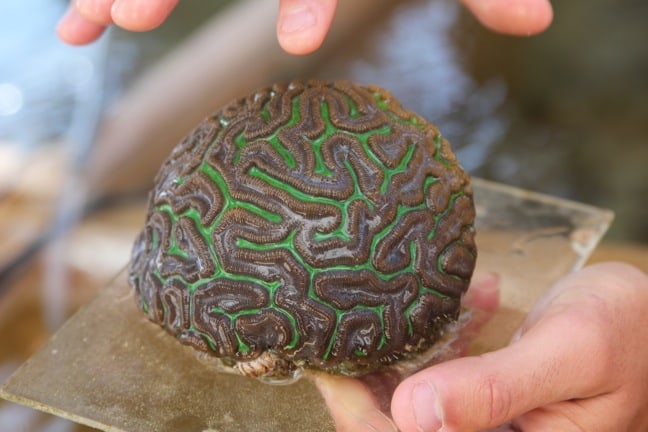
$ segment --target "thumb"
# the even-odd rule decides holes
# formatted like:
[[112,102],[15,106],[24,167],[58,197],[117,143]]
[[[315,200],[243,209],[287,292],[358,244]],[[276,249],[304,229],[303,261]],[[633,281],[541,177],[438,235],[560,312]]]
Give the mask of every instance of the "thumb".
[[479,356],[461,358],[437,365],[420,372],[403,381],[396,390],[392,399],[392,416],[401,431],[474,431],[496,427],[532,409],[555,402],[595,394],[605,373],[604,368],[591,361],[596,356],[592,350],[596,345],[591,332],[578,328],[576,314],[556,314],[540,322],[517,341],[505,348]]
[[553,18],[553,11],[549,0],[520,0],[513,2],[509,0],[461,0],[464,5],[468,8],[483,25],[495,31],[507,34],[523,36],[536,34],[545,30],[550,24]]

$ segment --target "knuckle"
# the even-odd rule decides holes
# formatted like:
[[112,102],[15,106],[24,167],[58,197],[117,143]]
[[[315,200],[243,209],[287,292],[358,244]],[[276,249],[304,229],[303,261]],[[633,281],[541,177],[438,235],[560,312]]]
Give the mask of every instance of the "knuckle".
[[508,420],[511,413],[513,398],[510,389],[497,376],[489,375],[483,378],[480,388],[479,393],[484,399],[486,406],[487,419],[489,426],[496,426]]

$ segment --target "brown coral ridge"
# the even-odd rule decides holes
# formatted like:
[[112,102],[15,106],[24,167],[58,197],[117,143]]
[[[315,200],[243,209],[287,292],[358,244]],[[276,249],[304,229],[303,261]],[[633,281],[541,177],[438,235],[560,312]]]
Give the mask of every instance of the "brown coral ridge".
[[346,373],[368,370],[426,348],[435,341],[446,323],[456,318],[475,265],[474,208],[469,179],[436,127],[416,114],[406,110],[384,89],[343,82],[308,81],[274,85],[235,101],[207,118],[175,148],[160,170],[150,197],[146,225],[134,245],[129,277],[141,309],[184,343],[223,359],[252,375],[282,375],[301,365]]

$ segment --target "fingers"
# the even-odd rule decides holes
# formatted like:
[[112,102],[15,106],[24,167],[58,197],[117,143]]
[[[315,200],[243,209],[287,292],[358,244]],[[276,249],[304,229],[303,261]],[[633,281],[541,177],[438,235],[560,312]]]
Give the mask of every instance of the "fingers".
[[381,412],[372,394],[361,381],[348,377],[330,375],[322,373],[315,376],[315,382],[329,408],[330,412],[335,424],[336,432],[397,432],[395,425],[386,415]]
[[277,28],[277,37],[282,48],[289,53],[299,55],[311,53],[318,49],[322,44],[330,28],[337,5],[337,0],[280,0]]
[[176,6],[179,0],[115,0],[111,12],[112,18],[116,25],[132,31],[146,31],[154,29],[164,22]]
[[484,26],[497,32],[521,36],[531,35],[539,33],[545,30],[550,24],[553,18],[553,11],[549,0],[461,0],[466,6]]
[[[392,402],[392,416],[403,432],[416,430],[435,431],[443,427],[445,431],[464,430],[481,430],[495,427],[533,409],[563,400],[595,394],[605,372],[592,360],[595,356],[591,348],[596,335],[573,328],[578,323],[571,319],[564,319],[560,316],[531,330],[521,339],[509,347],[477,357],[470,357],[454,360],[434,366],[408,378],[396,389]],[[570,337],[560,338],[566,330],[570,328]]]
[[115,0],[72,0],[72,6],[78,13],[81,16],[88,21],[106,26],[112,24],[113,20],[112,21],[111,11],[114,1]]
[[80,45],[92,42],[100,36],[108,25],[113,23],[125,29],[133,31],[146,31],[154,29],[164,22],[180,0],[73,0],[66,14],[61,20],[57,28],[57,34],[64,42],[74,45]]
[[[105,26],[113,23],[130,31],[145,31],[153,29],[162,24],[180,0],[74,0],[68,12],[58,25],[57,32],[63,41],[73,44],[82,44],[91,42],[100,36]],[[308,54],[318,49],[322,44],[331,26],[338,0],[280,0],[279,12],[277,24],[277,37],[282,48],[290,54]],[[549,0],[520,0],[513,2],[506,0],[461,0],[485,26],[499,32],[517,35],[529,35],[539,33],[548,27],[553,18],[553,12]]]
[[56,30],[59,38],[65,42],[72,45],[82,45],[87,44],[97,39],[105,31],[105,26],[88,20],[79,14],[76,8],[71,6],[59,23]]
[[499,276],[494,273],[483,273],[474,275],[469,288],[462,300],[462,305],[466,308],[474,311],[478,311],[483,314],[490,317],[499,308]]
[[452,351],[457,357],[466,355],[472,343],[486,323],[494,316],[499,307],[499,276],[493,273],[475,274],[467,292],[462,299],[462,305],[468,312],[469,320],[460,327],[458,337],[451,345]]

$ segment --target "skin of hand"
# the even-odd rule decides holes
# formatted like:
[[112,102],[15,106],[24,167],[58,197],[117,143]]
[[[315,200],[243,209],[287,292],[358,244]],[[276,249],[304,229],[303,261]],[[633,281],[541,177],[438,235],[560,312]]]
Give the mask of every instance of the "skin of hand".
[[483,431],[511,421],[510,425],[496,430],[533,432],[548,431],[586,431],[590,432],[619,431],[638,432],[648,430],[648,296],[648,276],[630,265],[619,263],[605,263],[591,266],[562,278],[534,306],[520,330],[508,347],[479,356],[456,359],[429,368],[409,377],[398,386],[392,400],[392,416],[401,431]]
[[[82,45],[92,42],[101,36],[106,27],[113,24],[132,31],[145,31],[153,29],[163,23],[178,3],[178,0],[72,0],[67,12],[58,24],[57,32],[61,40],[73,45]],[[279,0],[279,10],[277,24],[277,37],[282,48],[289,53],[299,55],[312,53],[321,46],[330,28],[337,6],[338,0]],[[515,35],[530,35],[542,32],[548,27],[554,17],[549,0],[460,0],[482,24],[495,31]]]

